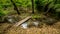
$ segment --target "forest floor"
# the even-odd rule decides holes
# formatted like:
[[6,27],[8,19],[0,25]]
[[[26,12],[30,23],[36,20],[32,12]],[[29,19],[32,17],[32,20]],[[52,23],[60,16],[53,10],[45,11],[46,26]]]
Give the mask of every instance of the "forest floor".
[[[35,26],[25,29],[24,29],[19,26],[16,28],[11,28],[9,27],[14,24],[9,23],[0,23],[0,34],[60,34],[60,21],[57,22],[53,25],[49,26],[44,24],[43,26],[42,24],[42,28],[38,27],[33,27]],[[23,14],[20,15],[21,19],[23,19],[28,16],[32,14],[26,13],[26,14],[22,12]],[[8,12],[10,10],[9,8]]]
[[25,29],[21,28],[20,26],[16,28],[7,29],[5,32],[5,30],[7,27],[11,25],[12,24],[6,23],[4,23],[0,24],[0,34],[60,34],[60,22],[57,22],[57,23],[51,26],[42,25],[44,26],[42,28],[36,27],[32,27]]
[[[60,34],[60,21],[57,22],[53,25],[49,26],[44,24],[44,26],[43,24],[41,28],[39,27],[35,27],[33,26],[29,28],[25,29],[24,29],[19,26],[16,28],[11,28],[9,27],[14,24],[9,23],[0,23],[0,34]],[[23,14],[19,16],[22,16],[20,17],[24,19],[24,18],[28,16],[29,15],[24,14],[26,15]],[[23,16],[24,16],[24,17],[23,18]]]

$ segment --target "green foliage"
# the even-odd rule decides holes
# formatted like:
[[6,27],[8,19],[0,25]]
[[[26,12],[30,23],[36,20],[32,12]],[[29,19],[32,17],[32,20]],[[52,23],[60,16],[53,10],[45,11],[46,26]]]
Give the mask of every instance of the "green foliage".
[[36,18],[38,19],[42,16],[37,15],[33,15],[32,18],[35,19]]
[[12,5],[11,4],[9,0],[0,0],[0,16],[5,16],[6,15],[8,11],[4,10],[3,9],[8,7]]
[[0,13],[0,22],[4,22],[5,17],[4,16],[8,15],[9,12],[6,10],[2,10],[1,8]]
[[33,20],[34,19],[38,19],[46,17],[45,16],[41,14],[36,14],[32,15]]
[[17,6],[24,7],[31,7],[31,0],[14,0]]
[[[42,9],[43,11],[43,8],[46,8],[44,7],[49,8],[55,9],[53,10],[60,8],[60,1],[59,3],[60,0],[37,0],[35,1],[36,5],[36,7],[39,11],[40,10]],[[54,8],[52,8],[52,7],[53,7]],[[40,8],[40,9],[39,10],[39,8]]]
[[7,10],[3,11],[5,10],[0,10],[0,16],[4,16],[8,14],[9,12]]
[[[24,7],[31,7],[31,0],[13,0],[16,4],[17,6]],[[11,0],[0,0],[0,7],[3,7],[1,8],[6,7],[11,7],[12,5]]]
[[2,8],[11,6],[11,4],[10,0],[0,0],[0,7],[2,7]]
[[3,12],[0,10],[0,16],[4,16]]
[[47,12],[51,14],[49,15],[51,15],[58,18],[59,16],[60,18],[60,0],[36,0],[35,2],[37,10],[41,13],[41,11],[45,12],[49,11]]
[[[37,0],[35,1],[36,7],[37,9],[42,11],[43,9],[44,11],[45,6],[49,5],[50,4],[54,1],[52,0]],[[48,7],[46,7],[46,8],[47,8]]]
[[[52,12],[54,11],[55,12],[54,15],[56,14],[57,16],[59,12],[60,14],[60,0],[34,0],[35,3],[34,4],[35,8],[41,12],[42,11],[46,11],[44,12],[48,11]],[[11,1],[9,0],[0,0],[0,10],[1,8],[0,12],[0,16],[5,15],[7,15],[9,12],[5,10],[2,9],[5,8],[13,6],[12,5]],[[31,0],[13,0],[16,4],[17,6],[26,8],[29,7],[31,8],[32,5]],[[38,15],[37,17],[39,17]],[[48,9],[49,9],[50,10],[48,10]],[[34,15],[34,17],[35,17],[35,16]]]

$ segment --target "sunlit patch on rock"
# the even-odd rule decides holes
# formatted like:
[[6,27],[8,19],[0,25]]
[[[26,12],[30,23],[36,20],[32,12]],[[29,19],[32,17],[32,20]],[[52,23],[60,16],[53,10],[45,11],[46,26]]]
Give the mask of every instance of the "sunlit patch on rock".
[[38,26],[40,24],[38,23],[40,22],[37,21],[33,22],[34,27],[35,26]]
[[28,28],[28,23],[24,22],[26,23],[21,24],[21,28],[26,29]]

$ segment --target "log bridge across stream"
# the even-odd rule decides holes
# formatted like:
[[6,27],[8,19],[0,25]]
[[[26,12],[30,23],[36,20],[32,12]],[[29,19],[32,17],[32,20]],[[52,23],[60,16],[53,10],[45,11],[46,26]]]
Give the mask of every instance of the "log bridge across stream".
[[20,21],[13,25],[13,27],[17,27],[25,22],[31,18],[33,16],[29,16],[24,19]]

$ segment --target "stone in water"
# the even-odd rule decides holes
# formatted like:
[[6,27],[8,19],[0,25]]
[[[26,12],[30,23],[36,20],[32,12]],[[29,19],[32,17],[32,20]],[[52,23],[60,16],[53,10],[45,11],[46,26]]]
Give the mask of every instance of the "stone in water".
[[37,21],[32,23],[36,26],[40,25],[39,24],[39,22]]
[[28,28],[28,24],[27,23],[23,23],[21,26],[22,28],[27,29]]

